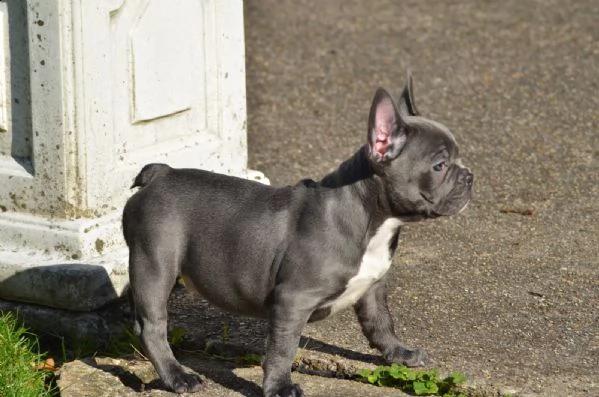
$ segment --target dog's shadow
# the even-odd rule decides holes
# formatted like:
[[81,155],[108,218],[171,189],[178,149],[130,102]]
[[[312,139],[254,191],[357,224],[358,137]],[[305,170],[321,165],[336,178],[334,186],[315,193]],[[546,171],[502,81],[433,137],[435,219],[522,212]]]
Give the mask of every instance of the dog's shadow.
[[361,362],[379,365],[384,364],[384,361],[380,355],[376,355],[358,352],[344,348],[339,347],[310,337],[302,337],[300,341],[300,346],[307,350],[323,353],[329,355],[342,357],[349,360],[359,361]]
[[[267,321],[234,316],[207,303],[204,299],[190,295],[181,288],[175,287],[169,301],[170,329],[184,330],[184,337],[171,347],[180,363],[214,383],[245,396],[262,396],[262,371],[252,371],[251,381],[235,374],[236,369],[259,366],[259,360],[263,357],[266,337]],[[156,375],[151,363],[140,361],[138,357],[137,362],[143,363],[143,375],[139,375],[140,371],[112,362],[103,362],[93,359],[84,361],[89,365],[111,374],[119,379],[124,386],[136,392],[147,392],[152,389],[167,390],[165,386]],[[305,350],[329,356],[338,356],[349,360],[379,365],[383,363],[382,356],[353,351],[310,337],[302,337],[298,346]],[[135,363],[134,359],[124,363]],[[153,377],[149,376],[147,372],[153,372]]]
[[[206,351],[210,345],[209,355],[223,358],[258,357],[264,355],[267,330],[267,322],[263,320],[234,316],[211,305],[201,297],[193,296],[176,287],[169,303],[169,311],[171,315],[171,326],[184,328],[189,331],[180,346],[174,348],[176,354],[183,364],[228,389],[249,396],[262,396],[262,375],[249,381],[236,375],[233,370],[244,366],[233,361],[213,360],[210,365],[205,365],[206,360],[196,360],[185,351]],[[315,338],[302,336],[298,348],[328,356],[337,356],[350,360],[379,365],[384,363],[381,356],[363,353],[336,346]],[[305,373],[327,376],[323,373],[306,371]],[[189,310],[193,306],[194,314],[190,317]],[[299,372],[304,372],[300,366]]]
[[[261,387],[262,375],[261,370],[259,376],[251,380],[246,379],[237,375],[234,370],[249,366],[232,359],[240,357],[257,355],[257,349],[247,349],[237,344],[224,344],[205,356],[199,357],[188,350],[175,347],[174,350],[182,364],[214,383],[245,396],[263,396]],[[137,393],[146,393],[152,390],[168,390],[162,381],[158,378],[149,362],[131,358],[127,362],[141,362],[143,370],[133,370],[122,364],[123,360],[107,361],[95,360],[91,358],[82,361],[119,379],[123,386]],[[348,359],[368,363],[378,364],[382,362],[381,357],[369,354],[361,353],[338,347],[310,337],[302,337],[300,344],[304,349],[329,355],[338,356]],[[259,364],[254,362],[253,367]],[[140,371],[146,375],[140,375]]]
[[[136,357],[129,357],[117,360],[86,358],[80,361],[95,369],[100,370],[118,379],[122,386],[117,387],[122,394],[122,389],[128,389],[133,392],[154,395],[150,392],[154,390],[160,391],[160,395],[164,395],[164,391],[170,391],[158,376],[150,362]],[[182,364],[196,372],[204,380],[206,379],[229,390],[237,392],[245,396],[262,396],[262,390],[259,385],[236,375],[234,370],[241,366],[230,363],[216,360],[193,360],[181,359]],[[198,391],[198,395],[206,395],[204,388]],[[171,392],[173,396],[178,394]]]
[[128,388],[132,391],[142,393],[148,390],[155,389],[165,389],[165,387],[161,380],[157,377],[154,379],[147,381],[142,380],[143,376],[141,376],[137,373],[120,364],[115,362],[111,363],[110,362],[94,360],[93,358],[87,358],[81,361],[93,368],[101,370],[117,378],[124,387]]
[[[249,348],[233,343],[229,344],[222,344],[212,353],[222,359],[208,360],[193,360],[183,354],[178,355],[182,363],[205,377],[227,389],[241,394],[245,396],[262,396],[262,372],[251,380],[240,377],[235,373],[236,369],[248,366],[228,359],[244,357],[261,357],[264,349]],[[379,365],[383,363],[382,357],[375,355],[358,352],[343,348],[309,337],[302,337],[299,346],[306,350],[332,356],[338,356],[350,360]],[[338,377],[340,374],[328,374],[324,371],[314,370],[302,367],[293,367],[298,371],[310,375]],[[259,366],[259,362],[254,362],[253,366]]]
[[[208,360],[195,360],[189,357],[188,351],[178,351],[181,349],[175,347],[175,352],[182,364],[186,365],[193,370],[225,388],[239,393],[245,396],[262,396],[262,370],[258,371],[259,375],[254,372],[251,380],[240,377],[235,373],[236,369],[247,367],[237,359],[249,357],[255,360],[251,366],[256,367],[260,365],[259,359],[263,358],[264,350],[253,345],[249,345],[242,339],[235,338],[229,343],[213,343],[208,350],[208,354],[219,358]],[[305,350],[328,356],[338,356],[349,360],[380,365],[384,363],[381,356],[363,353],[336,346],[311,337],[301,337],[299,347]],[[294,365],[294,369],[305,374],[332,377],[339,377],[343,374],[333,374],[328,371],[314,370],[300,364],[299,368]],[[265,324],[259,320],[254,322],[256,334],[262,334],[265,330]]]

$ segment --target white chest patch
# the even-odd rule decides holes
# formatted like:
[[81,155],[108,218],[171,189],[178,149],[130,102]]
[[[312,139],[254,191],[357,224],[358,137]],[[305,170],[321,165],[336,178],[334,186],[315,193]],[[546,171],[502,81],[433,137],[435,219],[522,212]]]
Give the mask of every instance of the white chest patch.
[[358,273],[353,277],[349,281],[344,292],[334,301],[330,305],[332,314],[351,305],[355,304],[370,287],[384,276],[390,267],[392,260],[390,249],[390,241],[402,223],[399,219],[391,218],[385,221],[377,230],[368,243],[367,247],[361,261],[360,267]]

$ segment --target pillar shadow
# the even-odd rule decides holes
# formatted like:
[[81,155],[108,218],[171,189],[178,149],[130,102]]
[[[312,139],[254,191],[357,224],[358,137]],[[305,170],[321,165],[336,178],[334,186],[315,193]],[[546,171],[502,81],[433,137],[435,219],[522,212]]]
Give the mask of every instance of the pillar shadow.
[[[91,353],[104,349],[116,340],[125,336],[125,327],[131,323],[130,313],[127,306],[114,289],[106,269],[101,266],[79,263],[58,264],[27,267],[6,278],[0,278],[0,312],[14,312],[24,326],[39,337],[43,349],[61,357],[65,354],[62,351],[65,347],[80,354]],[[103,306],[97,307],[98,302],[106,302]]]

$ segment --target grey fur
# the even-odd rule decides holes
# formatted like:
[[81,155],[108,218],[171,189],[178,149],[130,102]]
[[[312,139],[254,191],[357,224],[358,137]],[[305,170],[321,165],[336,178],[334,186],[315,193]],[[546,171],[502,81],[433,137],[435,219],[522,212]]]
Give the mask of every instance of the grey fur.
[[[410,80],[396,106],[385,90],[378,89],[370,113],[366,144],[336,170],[319,181],[304,180],[293,186],[275,188],[246,180],[193,169],[173,169],[164,164],[148,164],[136,177],[134,185],[141,188],[127,202],[123,215],[124,235],[130,250],[131,297],[134,303],[136,330],[140,333],[142,345],[167,387],[179,393],[198,390],[202,384],[196,375],[186,373],[174,357],[167,341],[167,299],[178,276],[184,276],[190,286],[216,305],[236,313],[269,319],[263,386],[265,396],[303,396],[300,386],[291,383],[291,366],[304,324],[329,316],[331,303],[348,288],[348,283],[358,272],[370,241],[387,219],[396,218],[403,223],[456,214],[466,206],[472,195],[472,173],[459,162],[457,144],[446,128],[419,115],[414,104]],[[387,361],[416,366],[424,364],[425,352],[406,347],[397,339],[386,301],[384,278],[375,281],[353,306],[364,333],[372,346],[380,350]],[[397,248],[398,227],[389,233],[388,246],[380,260],[389,259]]]

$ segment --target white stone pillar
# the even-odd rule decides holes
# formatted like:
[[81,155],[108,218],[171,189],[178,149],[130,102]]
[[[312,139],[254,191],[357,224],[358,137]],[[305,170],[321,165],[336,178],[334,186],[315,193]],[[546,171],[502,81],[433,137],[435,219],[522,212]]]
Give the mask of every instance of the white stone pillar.
[[164,162],[177,167],[195,167],[239,175],[247,175],[246,121],[243,6],[240,0],[10,0],[0,5],[0,299],[34,303],[69,310],[93,310],[121,295],[128,281],[127,256],[120,225],[122,207],[131,193],[129,188],[135,175],[145,163]]

